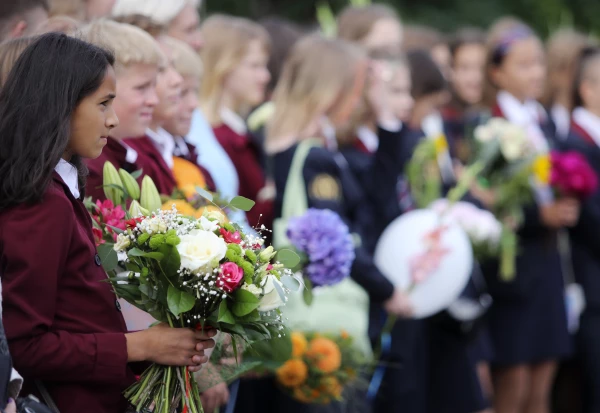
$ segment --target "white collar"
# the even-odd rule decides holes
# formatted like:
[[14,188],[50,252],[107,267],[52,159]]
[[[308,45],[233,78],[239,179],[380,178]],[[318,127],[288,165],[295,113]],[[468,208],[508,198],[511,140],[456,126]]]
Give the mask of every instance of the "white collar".
[[119,141],[122,147],[126,148],[126,152],[125,159],[127,163],[133,164],[137,161],[138,155],[137,151],[136,151],[131,147],[122,141]]
[[562,140],[566,139],[569,131],[570,123],[570,114],[568,109],[562,105],[557,103],[552,106],[551,111],[551,116],[553,121],[556,126],[557,136]]
[[184,157],[189,155],[190,153],[189,149],[185,140],[183,137],[175,137],[174,140],[176,149],[179,155]]
[[376,133],[372,131],[372,130],[365,126],[360,126],[356,132],[358,139],[362,142],[365,147],[370,153],[374,153],[377,151],[379,144],[379,139]]
[[246,135],[248,131],[246,123],[240,116],[229,108],[223,107],[220,112],[220,116],[223,123],[233,130],[233,131],[239,135]]
[[592,113],[586,109],[582,107],[577,107],[573,112],[572,116],[575,123],[582,127],[592,138],[600,148],[600,117]]
[[444,134],[444,129],[442,115],[438,112],[434,112],[423,119],[421,124],[421,128],[425,135],[430,138],[435,138],[440,135]]
[[147,136],[151,139],[155,147],[160,153],[168,167],[172,169],[174,165],[173,157],[173,153],[175,148],[175,143],[172,135],[162,128],[160,128],[156,131],[152,131],[149,127],[146,132]]
[[505,91],[500,91],[497,95],[497,102],[504,116],[510,122],[525,128],[528,136],[533,146],[540,152],[547,152],[549,149],[547,140],[540,126],[540,122],[545,115],[540,104],[533,100],[529,100],[524,103],[521,102],[511,94]]
[[75,166],[61,158],[55,168],[56,173],[57,172],[69,189],[74,198],[79,199],[80,195],[78,183],[78,172]]

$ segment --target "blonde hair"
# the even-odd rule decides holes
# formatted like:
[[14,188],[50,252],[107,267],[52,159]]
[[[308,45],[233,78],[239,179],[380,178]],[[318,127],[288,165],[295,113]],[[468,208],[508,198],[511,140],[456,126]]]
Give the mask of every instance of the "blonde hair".
[[125,15],[114,17],[114,20],[120,23],[128,24],[139,28],[150,34],[152,37],[156,38],[162,35],[166,32],[166,26],[155,21],[150,17],[144,15],[138,14],[132,14],[130,15]]
[[[547,65],[548,71],[546,92],[543,101],[545,105],[550,106],[553,104],[557,93],[557,88],[554,81],[554,76],[564,74],[573,79],[580,54],[587,47],[594,46],[594,42],[587,36],[573,29],[561,29],[554,33],[547,41]],[[566,96],[572,96],[572,92],[568,91]],[[569,82],[571,88],[573,82]],[[573,106],[567,109],[572,110]]]
[[188,4],[197,5],[197,2],[188,0],[117,0],[113,8],[112,13],[113,17],[118,17],[132,15],[142,15],[147,17],[151,20],[163,25],[168,25],[184,8]]
[[6,41],[0,44],[0,88],[2,88],[6,81],[10,72],[18,59],[25,49],[37,39],[36,37],[24,37],[22,38],[18,38]]
[[63,33],[68,35],[72,35],[77,32],[80,27],[81,23],[77,20],[71,17],[64,15],[58,15],[51,17],[47,20],[40,26],[36,29],[36,34],[43,34],[51,32],[58,32]]
[[267,31],[259,25],[247,19],[221,15],[213,15],[204,22],[201,30],[205,42],[201,51],[201,58],[204,65],[204,77],[201,88],[200,97],[205,116],[212,125],[220,124],[220,109],[224,82],[226,78],[243,59],[247,52],[250,43],[257,40],[261,42],[266,52],[270,51],[270,40]]
[[309,125],[339,102],[346,102],[354,92],[353,87],[361,62],[366,62],[366,54],[357,47],[345,41],[325,38],[317,35],[311,35],[301,40],[296,44],[284,66],[282,74],[273,96],[275,111],[267,130],[266,149],[271,154],[294,142],[284,142],[283,139],[296,139]]
[[49,11],[48,15],[51,17],[58,16],[67,16],[76,20],[80,22],[84,21],[86,16],[85,4],[84,0],[49,0]]
[[203,66],[202,61],[199,56],[187,43],[168,36],[164,36],[159,40],[162,42],[171,50],[173,63],[175,70],[183,77],[193,77],[199,80],[202,78],[203,72]]
[[86,41],[113,51],[115,55],[115,70],[128,67],[135,64],[142,64],[155,65],[158,67],[162,67],[166,65],[166,59],[157,42],[153,39],[151,35],[139,28],[134,26],[104,19],[101,19],[91,23],[82,29],[82,38]]
[[400,23],[400,18],[393,8],[383,4],[373,4],[366,6],[347,6],[339,15],[337,24],[338,28],[338,37],[349,42],[361,43],[368,35],[378,21],[386,19],[392,19]]

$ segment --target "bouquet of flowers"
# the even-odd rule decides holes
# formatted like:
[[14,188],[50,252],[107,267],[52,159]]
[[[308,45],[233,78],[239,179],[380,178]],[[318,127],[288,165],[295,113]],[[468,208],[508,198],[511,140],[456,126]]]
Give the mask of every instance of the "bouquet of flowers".
[[578,152],[574,151],[564,152],[564,153],[555,151],[550,154],[547,168],[549,169],[549,183],[561,196],[571,196],[583,201],[598,189],[598,178],[594,170],[589,164],[584,156]]
[[[264,248],[262,237],[246,235],[236,224],[227,222],[223,214],[217,211],[208,212],[199,218],[184,216],[174,207],[169,211],[160,210],[161,202],[156,188],[149,177],[144,177],[140,195],[140,205],[135,198],[131,204],[123,232],[115,229],[118,235],[110,254],[103,258],[103,263],[117,295],[156,319],[173,327],[187,327],[199,329],[215,328],[232,336],[234,352],[237,347],[236,339],[250,343],[280,337],[286,333],[279,309],[286,301],[289,290],[299,288],[299,283],[288,268],[297,265],[299,258],[291,251],[283,250],[278,253],[271,247]],[[152,365],[125,394],[129,401],[140,411],[153,405],[156,412],[173,412],[180,406],[188,413],[202,412],[197,384],[187,368]],[[126,195],[118,199],[123,203],[132,192],[115,169],[105,165],[107,172],[104,182],[105,188],[119,190]],[[231,201],[237,207],[249,209],[254,203],[242,197]],[[124,266],[128,274],[122,275],[119,266]]]
[[292,357],[275,371],[277,382],[282,389],[292,397],[301,402],[311,404],[328,404],[334,401],[342,400],[344,389],[357,381],[361,370],[367,366],[368,362],[362,353],[355,349],[352,337],[343,331],[339,334],[307,333],[295,332],[291,334],[292,348]]
[[447,153],[448,149],[447,141],[444,134],[432,139],[427,138],[422,140],[415,149],[413,155],[407,165],[406,170],[406,176],[411,190],[411,194],[418,208],[427,208],[434,201],[442,196],[442,178],[440,164],[443,156]]
[[457,223],[468,235],[473,247],[474,257],[481,259],[496,256],[498,251],[502,229],[502,225],[490,211],[483,210],[468,202],[458,202],[452,205],[447,199],[441,199],[431,204],[430,208],[442,215],[448,217]]
[[115,206],[111,200],[102,201],[98,200],[94,203],[88,202],[88,208],[92,216],[93,222],[93,226],[92,230],[94,235],[95,241],[97,247],[107,242],[115,242],[118,235],[114,228],[121,230],[125,230],[125,219],[126,213],[120,205]]
[[353,239],[347,226],[334,211],[310,208],[304,215],[289,220],[287,232],[287,237],[299,255],[301,260],[299,265],[304,276],[304,281],[306,288],[304,292],[304,298],[307,304],[312,303],[312,288],[317,287],[334,285],[342,281],[349,276],[355,256]]

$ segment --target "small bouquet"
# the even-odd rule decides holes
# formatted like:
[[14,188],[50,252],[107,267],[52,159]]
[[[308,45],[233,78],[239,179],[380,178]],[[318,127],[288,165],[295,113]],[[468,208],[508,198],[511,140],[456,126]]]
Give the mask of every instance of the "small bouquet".
[[306,288],[303,293],[306,304],[312,303],[312,287],[331,286],[337,284],[349,276],[355,256],[353,239],[349,231],[348,227],[336,213],[330,210],[315,209],[311,207],[303,216],[288,220],[287,237],[299,255],[301,260],[299,266],[304,275],[304,281]]
[[307,333],[295,332],[291,334],[292,348],[292,357],[275,371],[277,383],[289,395],[300,402],[310,404],[328,404],[334,401],[342,401],[344,389],[358,381],[361,370],[367,366],[368,362],[363,353],[354,347],[353,338],[343,331],[339,334]]
[[[219,211],[208,212],[199,218],[182,215],[174,206],[170,211],[160,210],[161,202],[156,188],[149,177],[143,177],[141,193],[126,187],[130,178],[122,179],[111,164],[106,163],[105,188],[119,190],[124,196],[116,199],[124,203],[132,193],[139,196],[141,204],[135,199],[131,202],[124,231],[115,230],[118,234],[116,241],[102,261],[117,295],[154,318],[171,326],[204,329],[214,328],[231,335],[235,352],[237,339],[249,343],[280,337],[286,333],[279,307],[285,304],[290,289],[297,289],[300,284],[287,267],[295,267],[300,259],[291,251],[283,250],[278,253],[271,247],[264,248],[261,236],[248,236],[234,223],[229,223]],[[198,387],[188,368],[153,365],[124,394],[138,412],[153,405],[155,412],[173,412],[180,406],[185,412],[196,413],[202,411]],[[237,208],[251,208],[254,202],[240,197],[231,201]],[[125,267],[128,273],[123,276],[120,267]]]
[[474,129],[474,138],[476,146],[474,161],[465,169],[456,186],[449,192],[448,199],[455,202],[471,189],[476,180],[493,194],[493,201],[491,207],[491,211],[502,224],[502,230],[499,247],[500,261],[500,275],[504,280],[509,281],[513,279],[516,271],[515,265],[518,242],[516,230],[523,220],[522,206],[529,203],[533,200],[532,178],[536,156],[535,148],[531,144],[524,129],[501,118],[491,118],[488,122]]
[[550,154],[548,167],[549,171],[549,183],[561,196],[570,196],[580,200],[584,200],[594,193],[598,187],[598,178],[594,170],[589,164],[585,156],[576,151],[562,152],[555,151]]
[[440,135],[434,138],[425,138],[417,145],[411,158],[406,167],[406,176],[411,190],[411,194],[418,208],[426,208],[434,201],[442,196],[442,165],[446,173],[447,162],[445,162],[448,151],[448,144],[445,135]]
[[430,205],[430,208],[442,215],[449,218],[457,223],[468,235],[473,247],[474,256],[478,259],[482,259],[497,256],[502,230],[502,225],[491,212],[481,209],[470,203],[466,202],[458,202],[452,205],[447,199],[440,199]]

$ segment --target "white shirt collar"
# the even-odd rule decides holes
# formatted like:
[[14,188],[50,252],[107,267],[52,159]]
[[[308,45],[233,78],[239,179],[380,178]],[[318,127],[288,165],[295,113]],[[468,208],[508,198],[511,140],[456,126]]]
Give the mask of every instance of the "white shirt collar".
[[160,153],[168,167],[172,169],[174,165],[173,157],[173,153],[175,148],[175,143],[172,135],[162,128],[159,128],[156,132],[148,128],[146,132],[147,136],[151,139],[155,147]]
[[137,151],[136,151],[131,147],[122,141],[118,142],[126,149],[126,153],[125,158],[126,162],[133,164],[137,161],[138,155]]
[[556,126],[557,136],[562,140],[566,139],[569,131],[570,123],[570,114],[568,109],[562,105],[558,104],[554,104],[551,109],[551,116],[553,121]]
[[233,130],[233,131],[239,135],[246,135],[248,131],[246,123],[238,114],[228,108],[223,107],[220,112],[221,119],[223,123]]
[[190,153],[189,149],[185,140],[183,137],[175,137],[174,139],[176,150],[180,156],[188,156]]
[[547,140],[540,126],[540,122],[545,115],[539,103],[533,100],[529,100],[524,103],[521,102],[511,94],[505,91],[500,91],[497,96],[497,102],[502,112],[508,121],[515,124],[523,127],[527,130],[527,134],[533,146],[540,152],[547,152],[549,149]]
[[365,126],[360,126],[356,132],[358,139],[362,142],[365,147],[370,153],[374,153],[377,151],[379,144],[379,139],[376,133],[372,131],[372,130]]
[[592,138],[600,148],[600,117],[592,113],[583,107],[579,107],[574,110],[572,115],[574,122],[583,128]]
[[435,138],[440,135],[444,134],[444,129],[442,116],[438,111],[427,116],[423,119],[421,124],[421,128],[425,135],[430,138]]
[[80,195],[78,183],[78,172],[75,166],[68,162],[63,159],[60,159],[59,163],[56,165],[55,170],[57,172],[69,189],[74,198],[79,199]]

